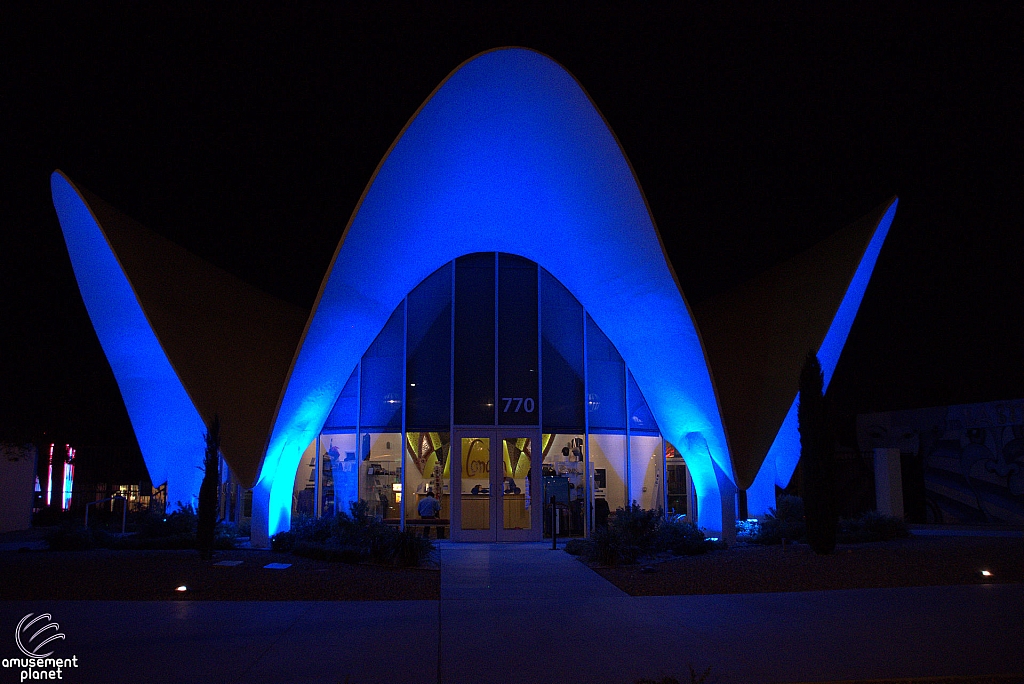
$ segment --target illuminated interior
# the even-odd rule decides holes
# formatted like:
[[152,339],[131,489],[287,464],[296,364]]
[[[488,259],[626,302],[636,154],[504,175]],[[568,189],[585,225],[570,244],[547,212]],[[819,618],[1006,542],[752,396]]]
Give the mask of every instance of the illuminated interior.
[[[621,356],[576,298],[546,270],[524,258],[498,252],[465,255],[436,270],[404,298],[353,370],[318,436],[304,449],[293,479],[291,518],[329,515],[362,498],[370,513],[402,525],[421,520],[420,504],[427,495],[439,499],[440,517],[456,540],[537,540],[555,531],[562,536],[584,536],[598,523],[594,511],[612,512],[635,502],[644,508],[665,510],[666,448],[653,414]],[[690,490],[673,500],[681,508],[670,512],[693,519]],[[553,495],[561,505],[554,516],[540,505]],[[685,470],[685,460],[676,456],[673,466]]]
[[408,123],[373,177],[351,219],[325,279],[292,368],[254,490],[254,535],[272,534],[289,526],[294,474],[304,450],[317,437],[348,377],[408,293],[443,265],[468,253],[516,254],[539,265],[572,293],[625,361],[658,422],[659,431],[674,444],[702,444],[684,455],[697,493],[702,522],[709,530],[721,530],[723,513],[716,467],[729,481],[733,475],[717,402],[699,337],[629,163],[600,113],[573,77],[554,61],[532,50],[512,48],[486,52],[464,63],[443,82]]
[[[247,360],[218,310],[206,333],[225,359],[244,368],[278,368],[279,375],[254,373],[248,390],[213,396],[223,387],[203,385],[219,361],[167,336],[189,328],[167,311],[159,340],[135,287],[85,197],[58,170],[51,178],[52,194],[82,296],[125,403],[152,482],[165,487],[167,502],[194,502],[200,482],[205,426],[197,406],[256,406],[237,397],[261,397],[264,413],[239,410],[225,433],[239,449],[224,456],[238,469],[233,508],[252,518],[253,545],[264,546],[297,517],[324,516],[364,499],[372,513],[404,525],[417,518],[429,489],[440,501],[439,517],[448,520],[454,537],[485,540],[535,539],[546,533],[587,534],[609,509],[632,502],[688,516],[711,534],[730,536],[736,511],[736,474],[704,346],[630,164],[604,119],[576,80],[556,62],[530,49],[502,48],[477,55],[452,72],[407,123],[373,176],[348,223],[297,345],[288,335],[251,346],[265,355]],[[894,201],[874,232],[818,351],[828,384],[894,214]],[[746,498],[753,512],[774,503],[774,487],[788,482],[798,457],[795,399]],[[265,303],[268,323],[254,332],[291,329],[282,307]],[[221,273],[207,300],[239,290]],[[559,513],[546,519],[537,502],[556,497]],[[127,224],[118,228],[129,251],[135,234]],[[151,300],[167,298],[149,282]]]

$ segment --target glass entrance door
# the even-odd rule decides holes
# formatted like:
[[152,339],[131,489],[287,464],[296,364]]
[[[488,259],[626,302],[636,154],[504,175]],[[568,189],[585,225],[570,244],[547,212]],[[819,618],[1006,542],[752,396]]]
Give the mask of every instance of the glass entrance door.
[[458,541],[529,541],[541,539],[541,510],[539,497],[540,463],[534,463],[539,447],[539,434],[529,429],[466,429],[456,430],[453,443],[460,457],[452,461],[452,539]]

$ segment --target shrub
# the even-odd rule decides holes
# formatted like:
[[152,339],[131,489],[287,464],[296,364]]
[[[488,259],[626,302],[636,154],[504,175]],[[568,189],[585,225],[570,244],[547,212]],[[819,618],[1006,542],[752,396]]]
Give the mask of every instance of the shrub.
[[318,519],[302,518],[295,521],[290,531],[278,533],[271,540],[272,549],[279,551],[291,551],[297,555],[331,561],[356,562],[363,560],[406,567],[417,565],[427,558],[433,547],[430,541],[419,536],[412,530],[401,531],[367,514],[368,506],[364,500],[351,503],[348,513],[342,512]]
[[197,520],[195,512],[191,505],[185,505],[178,501],[178,509],[172,513],[165,515],[153,513],[146,514],[137,524],[138,535],[147,538],[154,538],[187,535],[195,536],[197,527]]
[[587,560],[602,565],[614,565],[620,563],[634,563],[642,552],[636,545],[625,539],[620,530],[616,530],[612,525],[607,528],[596,528],[589,539],[584,556]]
[[[125,535],[112,533],[98,526],[87,529],[77,522],[68,522],[53,532],[48,539],[49,547],[54,550],[80,550],[99,547],[117,550],[173,550],[192,549],[196,547],[196,515],[192,507],[179,504],[179,510],[166,516],[153,513],[146,513],[138,517],[135,524],[136,532]],[[233,549],[238,530],[234,524],[222,522],[216,525],[213,546],[216,550]]]
[[808,352],[800,376],[799,391],[798,418],[801,446],[800,458],[803,465],[807,542],[817,554],[830,554],[835,550],[838,519],[835,499],[834,462],[832,431],[829,418],[829,406],[824,394],[822,369],[814,352]]
[[74,551],[90,549],[95,547],[96,543],[91,531],[83,526],[72,523],[64,523],[47,536],[47,542],[50,550],[59,551]]
[[300,517],[293,520],[290,532],[294,534],[297,539],[322,543],[334,536],[335,517],[331,516],[327,516],[318,519],[310,517]]
[[219,417],[215,414],[204,436],[206,447],[203,464],[204,476],[201,483],[198,499],[196,546],[203,560],[211,560],[216,538],[219,471],[220,424]]
[[709,544],[703,532],[692,523],[684,522],[665,521],[660,524],[658,528],[654,545],[658,551],[669,551],[676,555],[696,555],[704,553],[709,550]]
[[768,513],[760,522],[758,532],[749,539],[754,543],[769,545],[781,544],[782,539],[793,540],[804,539],[806,532],[803,501],[798,497],[786,495],[779,497],[776,508],[770,508]]
[[339,547],[306,541],[296,541],[292,550],[295,555],[321,560],[354,564],[362,561],[365,555],[364,550],[350,546]]
[[230,522],[218,522],[215,528],[214,537],[213,548],[217,550],[226,550],[235,548],[235,542],[238,536],[237,525]]
[[236,525],[237,533],[237,537],[247,538],[251,536],[251,518],[244,518]]
[[390,562],[400,567],[411,567],[419,565],[430,553],[433,549],[433,545],[430,540],[418,535],[414,530],[397,531],[391,542]]
[[651,510],[643,509],[634,501],[630,506],[617,509],[612,527],[619,532],[626,543],[647,550],[653,546],[659,525],[663,519],[662,511],[658,509]]
[[587,541],[583,539],[573,538],[566,542],[564,550],[571,555],[580,556],[585,554],[587,546]]
[[777,498],[776,508],[769,509],[769,517],[773,517],[785,522],[803,522],[805,514],[803,501],[799,496],[783,495]]
[[617,509],[607,528],[598,528],[594,530],[584,555],[588,560],[603,565],[614,565],[620,563],[634,563],[640,557],[654,551],[654,544],[659,524],[663,518],[660,510],[645,510],[634,501],[630,506]]
[[272,536],[270,539],[271,548],[273,551],[284,552],[292,551],[296,545],[297,539],[297,533],[290,531],[282,531]]
[[756,537],[761,523],[755,518],[745,520],[737,519],[735,524],[736,536],[737,541],[749,541]]
[[888,541],[909,536],[909,531],[904,521],[898,518],[881,514],[875,511],[870,511],[856,518],[840,519],[838,529],[838,539],[844,543],[856,543],[882,541]]

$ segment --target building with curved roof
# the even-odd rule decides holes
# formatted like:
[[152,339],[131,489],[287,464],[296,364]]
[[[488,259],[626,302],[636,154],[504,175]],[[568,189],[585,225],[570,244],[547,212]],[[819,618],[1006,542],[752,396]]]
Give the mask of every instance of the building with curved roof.
[[372,511],[406,525],[429,488],[438,494],[454,538],[489,540],[538,539],[556,520],[545,519],[537,494],[564,497],[568,529],[584,534],[593,527],[596,501],[677,509],[711,532],[731,534],[739,489],[755,512],[774,504],[774,486],[787,484],[797,461],[794,387],[806,350],[815,348],[830,379],[895,211],[895,200],[809,251],[693,311],[684,297],[634,173],[614,134],[581,86],[555,61],[530,49],[506,48],[479,54],[452,72],[412,117],[381,162],[351,216],[309,316],[236,279],[137,225],[55,171],[51,189],[80,290],[117,381],[153,482],[168,482],[168,501],[187,501],[197,493],[205,422],[221,416],[223,455],[240,484],[251,489],[254,544],[288,528],[293,515],[321,515],[357,499],[369,500]]

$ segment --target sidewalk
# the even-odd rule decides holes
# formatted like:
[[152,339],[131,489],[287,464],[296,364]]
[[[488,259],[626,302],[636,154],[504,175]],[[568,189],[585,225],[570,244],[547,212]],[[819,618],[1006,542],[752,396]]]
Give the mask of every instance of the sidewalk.
[[[544,544],[477,545],[441,543],[442,601],[386,602],[9,602],[0,604],[0,658],[18,657],[12,631],[24,614],[50,612],[67,639],[54,644],[56,657],[77,656],[80,668],[63,672],[65,682],[321,682],[357,684],[426,684],[438,681],[438,652],[443,682],[588,683],[631,684],[639,677],[673,676],[686,683],[689,663],[700,672],[709,665],[721,684],[824,681],[1024,672],[1024,652],[1019,647],[1024,601],[1024,584],[707,596],[629,597],[571,557]],[[0,682],[18,682],[18,670],[0,668]]]

